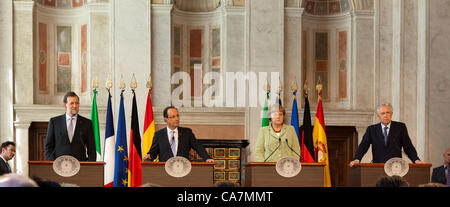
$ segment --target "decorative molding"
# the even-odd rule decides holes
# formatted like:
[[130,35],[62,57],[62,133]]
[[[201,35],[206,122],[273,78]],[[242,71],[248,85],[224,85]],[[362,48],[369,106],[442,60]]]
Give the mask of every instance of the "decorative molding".
[[153,4],[151,5],[152,11],[152,13],[156,15],[159,14],[166,14],[171,12],[173,8],[173,4]]
[[[241,108],[205,108],[179,108],[179,112],[181,117],[180,122],[182,124],[209,125],[245,125],[245,109]],[[63,114],[65,112],[63,106],[51,105],[16,105],[13,106],[16,119],[16,123],[47,122],[52,117]],[[163,117],[163,107],[153,107],[155,124],[165,124]],[[103,126],[106,120],[100,117],[106,117],[106,107],[102,106],[98,106],[98,113],[100,118],[100,122]],[[80,107],[79,114],[86,117],[90,117],[91,107],[89,106]]]
[[304,9],[303,8],[289,7],[287,8],[285,8],[285,16],[290,17],[296,17],[301,18],[304,12]]
[[71,9],[58,9],[50,7],[43,6],[39,4],[36,4],[36,13],[40,20],[47,21],[53,21],[57,20],[58,22],[63,21],[65,20],[63,19],[73,19],[84,18],[88,16],[89,15],[89,11],[88,7],[82,7]]
[[366,20],[374,20],[376,15],[376,13],[375,11],[367,10],[357,10],[359,11],[355,11],[351,13],[351,16],[357,20],[359,19]]
[[[367,128],[370,125],[374,124],[376,121],[376,116],[374,111],[347,111],[349,110],[335,111],[324,111],[325,121],[325,126],[351,126]],[[292,113],[291,111],[286,111],[285,117],[289,119],[287,120],[290,124],[290,118]],[[298,116],[301,121],[303,118],[303,114],[304,114],[303,110],[299,110]],[[316,113],[311,110],[311,120],[314,121]]]
[[34,5],[34,1],[14,1],[13,4],[14,11],[27,11],[32,12],[33,10]]
[[108,3],[91,3],[87,5],[91,13],[111,13],[111,5]]

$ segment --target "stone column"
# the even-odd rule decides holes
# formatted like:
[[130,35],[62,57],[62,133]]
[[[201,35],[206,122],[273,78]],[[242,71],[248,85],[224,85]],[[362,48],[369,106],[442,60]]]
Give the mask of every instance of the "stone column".
[[152,99],[153,106],[165,107],[171,104],[171,86],[170,82],[171,78],[171,53],[172,49],[171,38],[171,12],[174,4],[152,4],[152,13],[151,32],[152,30],[151,45],[152,57],[151,66],[153,86],[152,96],[160,98]]
[[353,59],[352,70],[352,104],[353,108],[357,110],[372,110],[374,107],[376,89],[375,84],[375,41],[374,36],[375,12],[371,10],[366,10],[362,11],[355,11],[352,22],[353,32],[352,36],[353,38],[352,61]]
[[[14,59],[13,65],[14,71],[13,78],[14,76],[14,91],[15,95],[13,103],[18,104],[30,105],[33,104],[33,25],[33,11],[34,1],[13,1],[13,27],[14,33],[13,37]],[[31,122],[20,122],[18,123],[14,123],[15,128],[16,156],[13,168],[18,174],[28,175],[28,130]]]
[[0,143],[9,140],[13,140],[13,103],[13,49],[12,45],[13,41],[13,5],[12,0],[4,0],[0,2],[0,28],[2,28],[0,34],[0,74],[2,74],[0,77],[0,88],[2,96],[0,100]]
[[31,124],[31,121],[18,121],[14,123],[14,124],[16,132],[16,154],[14,159],[15,159],[13,170],[16,173],[28,176],[29,172],[28,164],[29,156],[29,128]]
[[[302,20],[303,8],[291,7],[289,8],[285,8],[285,27],[284,31],[285,43],[284,74],[284,88],[287,90],[283,90],[285,99],[284,97],[285,102],[283,103],[284,107],[288,110],[292,109],[293,95],[291,90],[291,86],[292,82],[296,82],[298,86],[297,99],[297,107],[301,108],[302,86],[301,87],[302,73],[301,67],[302,53]],[[290,115],[288,118],[290,119]]]
[[[285,26],[284,1],[260,0],[251,0],[245,2],[249,21],[248,33],[249,31],[248,42],[248,54],[249,60],[248,71],[258,74],[260,72],[267,73],[267,78],[271,81],[271,72],[278,72],[280,81],[284,84],[284,43],[285,45],[284,36]],[[254,150],[258,133],[261,126],[261,116],[263,109],[264,102],[258,102],[258,107],[248,107],[248,117],[246,120],[246,135],[250,144],[248,148],[249,161],[254,161]],[[279,83],[271,83],[271,88],[272,92],[278,91]],[[262,93],[258,90],[258,101],[261,96],[264,96],[264,92]],[[275,92],[270,95],[275,98]],[[257,86],[262,88],[264,86]],[[258,79],[262,78],[258,76]]]
[[13,45],[14,51],[14,81],[15,103],[20,104],[33,104],[33,11],[34,1],[14,1],[14,13],[13,17],[14,37]]

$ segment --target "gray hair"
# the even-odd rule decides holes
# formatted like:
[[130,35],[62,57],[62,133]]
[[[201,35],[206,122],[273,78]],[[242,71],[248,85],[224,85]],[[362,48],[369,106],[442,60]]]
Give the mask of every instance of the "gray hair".
[[380,109],[383,107],[387,107],[386,106],[390,107],[390,108],[393,113],[393,108],[391,104],[387,102],[383,103],[382,103],[377,106],[376,111],[377,114],[380,113]]

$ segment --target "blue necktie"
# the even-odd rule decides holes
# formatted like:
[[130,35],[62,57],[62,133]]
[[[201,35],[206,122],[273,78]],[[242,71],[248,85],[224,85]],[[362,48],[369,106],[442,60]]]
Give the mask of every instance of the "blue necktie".
[[388,127],[386,125],[384,128],[384,133],[383,131],[385,145],[387,145],[387,138],[388,136],[387,131]]
[[170,137],[171,143],[170,142],[171,146],[171,149],[173,153],[174,158],[176,155],[176,145],[175,141],[174,134],[175,131],[171,131],[170,133],[171,139]]

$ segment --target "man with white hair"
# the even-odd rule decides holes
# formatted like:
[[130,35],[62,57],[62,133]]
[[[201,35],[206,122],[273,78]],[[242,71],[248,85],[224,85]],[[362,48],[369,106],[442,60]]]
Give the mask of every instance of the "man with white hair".
[[423,163],[419,158],[410,138],[405,124],[400,122],[392,121],[393,109],[391,103],[385,103],[378,105],[376,113],[380,123],[375,124],[368,127],[358,148],[353,161],[350,162],[349,166],[352,167],[359,165],[360,161],[371,145],[372,147],[373,163],[384,163],[390,159],[396,157],[402,157],[402,148],[413,163]]

